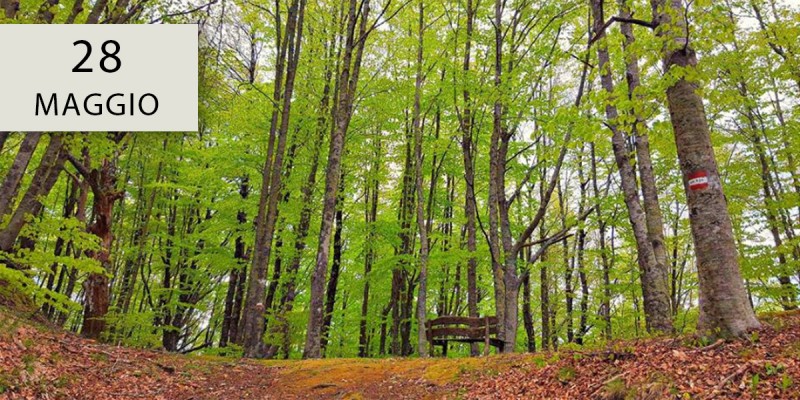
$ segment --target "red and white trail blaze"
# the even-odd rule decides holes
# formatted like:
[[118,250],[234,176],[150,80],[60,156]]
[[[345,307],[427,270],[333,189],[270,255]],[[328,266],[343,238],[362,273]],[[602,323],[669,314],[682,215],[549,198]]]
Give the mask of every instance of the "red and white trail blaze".
[[709,185],[708,181],[709,183],[708,177],[706,171],[696,171],[698,172],[691,173],[688,177],[688,183],[689,189],[694,190],[706,189]]

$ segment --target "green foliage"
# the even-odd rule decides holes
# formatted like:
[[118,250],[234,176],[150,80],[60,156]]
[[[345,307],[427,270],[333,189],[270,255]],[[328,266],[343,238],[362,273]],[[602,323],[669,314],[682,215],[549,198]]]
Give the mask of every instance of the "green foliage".
[[[522,250],[517,272],[530,275],[529,304],[533,344],[542,349],[542,321],[547,321],[556,345],[571,351],[580,346],[567,342],[568,329],[588,347],[606,344],[607,320],[613,338],[647,337],[635,243],[621,190],[607,123],[615,123],[627,134],[648,135],[663,220],[676,330],[692,333],[698,319],[698,279],[684,190],[665,92],[679,78],[692,82],[703,97],[739,251],[743,278],[757,311],[777,311],[797,297],[798,245],[797,229],[800,119],[797,97],[800,11],[789,3],[694,1],[688,11],[690,41],[700,60],[698,67],[662,70],[661,47],[676,45],[644,29],[635,28],[636,40],[625,49],[617,23],[608,28],[606,38],[592,46],[607,46],[616,90],[609,95],[600,89],[595,47],[586,48],[588,3],[505,1],[503,25],[517,18],[521,25],[501,37],[503,79],[494,84],[494,2],[476,1],[469,69],[465,71],[466,13],[464,0],[423,1],[421,112],[425,213],[431,223],[427,315],[467,314],[467,264],[475,258],[479,316],[496,315],[492,255],[487,244],[489,168],[494,106],[503,104],[503,126],[509,133],[504,185],[507,197],[519,190],[509,208],[508,236],[516,239],[535,216],[562,145],[568,149],[555,191],[531,242],[568,227],[568,238],[549,247],[533,264],[523,259],[541,248],[536,242]],[[341,69],[339,51],[344,1],[308,2],[289,127],[282,188],[262,187],[263,166],[270,152],[269,124],[278,101],[273,98],[277,34],[287,33],[274,16],[286,17],[289,1],[236,1],[212,4],[195,14],[179,15],[177,2],[148,2],[132,22],[146,22],[168,14],[165,23],[201,21],[200,131],[193,133],[131,133],[118,143],[99,133],[66,135],[68,154],[94,168],[113,162],[117,189],[125,195],[114,207],[109,267],[105,270],[94,256],[101,248],[97,237],[88,231],[95,194],[69,161],[38,215],[30,218],[20,235],[35,243],[0,255],[0,292],[29,299],[53,321],[77,331],[82,326],[82,287],[90,274],[107,274],[111,292],[106,339],[117,344],[151,348],[164,347],[165,336],[178,334],[180,351],[196,349],[203,354],[240,355],[238,343],[218,349],[232,277],[243,271],[248,282],[254,256],[255,226],[261,194],[281,189],[277,225],[266,281],[274,290],[273,308],[264,313],[271,329],[292,283],[296,288],[293,306],[285,315],[289,334],[267,329],[265,343],[288,347],[288,358],[301,358],[309,312],[309,278],[316,259],[333,110],[322,106],[323,94]],[[411,130],[418,42],[419,4],[375,0],[372,11],[389,8],[368,37],[343,159],[343,243],[340,275],[326,356],[357,357],[363,302],[368,302],[364,317],[370,356],[388,356],[394,317],[390,310],[394,272],[406,272],[401,300],[414,310],[419,242],[415,215],[402,215],[405,170],[413,171]],[[462,116],[471,112],[474,200],[464,177]],[[473,200],[477,207],[477,251],[467,251],[465,205]],[[8,172],[23,135],[12,133],[0,152],[0,178]],[[641,72],[641,85],[629,95],[624,64],[635,57]],[[40,4],[22,2],[17,18],[2,23],[35,23]],[[651,10],[648,2],[632,1],[635,17],[648,21]],[[309,231],[300,244],[298,228],[305,209],[310,209]],[[589,70],[582,103],[574,106],[584,66]],[[315,164],[309,205],[300,200]],[[619,110],[617,121],[605,121],[604,110],[610,104]],[[528,332],[518,329],[517,351],[527,347]],[[64,213],[74,188],[80,209]],[[374,190],[378,189],[375,221],[368,220]],[[45,149],[39,145],[27,172],[36,167]],[[467,356],[469,346],[452,346],[450,355]],[[618,4],[605,2],[605,15],[618,15]],[[753,6],[761,6],[764,26],[755,21]],[[296,256],[300,262],[296,275],[285,272]],[[413,339],[419,328],[411,315],[408,335]],[[65,23],[68,14],[59,8],[54,23]],[[236,242],[244,247],[246,258],[236,258]],[[580,213],[594,205],[598,209],[579,221]],[[578,251],[578,231],[585,233],[582,252]],[[23,180],[20,194],[31,184],[30,172]],[[777,280],[787,276],[792,283],[788,289]],[[700,335],[694,346],[711,345]],[[403,249],[405,236],[410,237],[410,249]],[[578,332],[583,315],[586,332]],[[75,21],[85,22],[86,10]],[[547,295],[550,309],[541,307]]]
[[570,366],[562,366],[558,371],[556,376],[559,381],[565,384],[575,379],[577,372],[574,367]]

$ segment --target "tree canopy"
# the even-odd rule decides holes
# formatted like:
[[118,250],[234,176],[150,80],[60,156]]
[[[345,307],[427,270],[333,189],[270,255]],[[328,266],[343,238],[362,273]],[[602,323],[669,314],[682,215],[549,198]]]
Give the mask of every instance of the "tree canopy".
[[[428,355],[425,322],[440,316],[497,317],[504,352],[529,351],[681,331],[740,336],[759,326],[752,312],[797,308],[800,279],[800,91],[800,8],[796,2],[776,0],[721,1],[557,0],[215,0],[199,4],[162,0],[75,2],[2,0],[2,23],[196,23],[200,33],[200,130],[186,133],[0,132],[0,286],[4,297],[30,303],[49,320],[86,336],[131,346],[254,357],[367,357]],[[450,354],[477,355],[479,344],[450,344]]]

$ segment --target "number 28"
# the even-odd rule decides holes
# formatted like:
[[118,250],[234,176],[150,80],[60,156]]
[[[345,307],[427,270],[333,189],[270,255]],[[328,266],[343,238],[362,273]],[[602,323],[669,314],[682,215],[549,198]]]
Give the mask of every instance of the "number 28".
[[[114,40],[108,40],[102,43],[101,50],[104,55],[101,59],[99,65],[104,72],[111,73],[118,71],[121,66],[121,61],[117,56],[120,50],[120,44]],[[93,72],[92,68],[83,67],[83,64],[87,61],[91,54],[92,50],[91,44],[85,40],[78,40],[73,43],[74,47],[80,44],[86,46],[86,54],[72,70],[74,72]],[[108,47],[113,47],[113,51],[109,51]]]

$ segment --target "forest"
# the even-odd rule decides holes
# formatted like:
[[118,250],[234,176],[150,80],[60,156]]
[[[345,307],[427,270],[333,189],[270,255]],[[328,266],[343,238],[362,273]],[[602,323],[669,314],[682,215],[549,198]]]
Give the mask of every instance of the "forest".
[[199,130],[195,132],[0,132],[0,290],[3,304],[26,304],[51,324],[102,343],[168,352],[273,359],[421,357],[442,353],[455,358],[482,355],[484,342],[433,345],[424,328],[440,317],[496,318],[497,354],[595,346],[611,340],[694,334],[711,343],[719,338],[749,339],[762,325],[755,314],[797,309],[800,290],[800,3],[788,0],[207,0],[0,0],[2,23],[75,24],[197,24],[199,39]]

